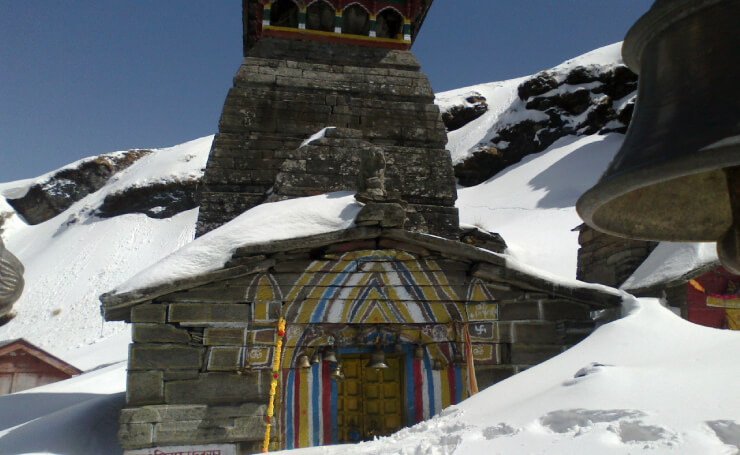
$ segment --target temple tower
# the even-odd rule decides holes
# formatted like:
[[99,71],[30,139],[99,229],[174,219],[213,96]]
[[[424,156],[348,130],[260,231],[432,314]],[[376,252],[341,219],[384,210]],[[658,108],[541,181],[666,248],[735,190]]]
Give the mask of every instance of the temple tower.
[[[449,154],[445,151],[446,133],[428,80],[409,50],[431,5],[431,0],[354,1],[342,0],[243,0],[244,60],[234,79],[234,85],[228,93],[210,155],[200,196],[199,235],[218,227],[248,209],[262,202],[343,190],[357,190],[359,153],[367,147],[381,147],[387,159],[386,186],[390,194],[408,203],[406,229],[456,239],[458,227],[455,181]],[[314,135],[315,140],[305,144]]]

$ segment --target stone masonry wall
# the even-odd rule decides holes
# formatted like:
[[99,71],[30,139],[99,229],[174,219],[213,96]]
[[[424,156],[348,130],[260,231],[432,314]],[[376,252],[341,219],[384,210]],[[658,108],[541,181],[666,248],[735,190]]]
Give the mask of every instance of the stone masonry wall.
[[[457,237],[457,220],[455,180],[449,155],[445,152],[446,134],[438,108],[433,103],[434,95],[426,76],[419,71],[419,64],[410,52],[312,41],[289,40],[264,37],[252,48],[234,78],[234,86],[227,96],[216,136],[211,151],[200,196],[200,212],[197,230],[200,235],[228,221],[247,209],[264,201],[271,192],[286,159],[291,158],[304,140],[323,128],[330,126],[358,131],[356,139],[370,142],[383,148],[389,163],[386,173],[389,191],[399,194],[423,219],[411,222],[409,228],[450,238]],[[302,195],[330,191],[344,178],[342,188],[353,185],[349,174],[342,176],[327,160],[318,166],[305,168]]]
[[642,263],[657,246],[658,242],[645,241],[622,238],[606,234],[595,230],[582,224],[579,228],[579,241],[580,247],[578,253],[577,279],[588,282],[599,283],[618,288]]
[[[132,307],[133,343],[130,349],[126,408],[122,411],[119,439],[125,449],[174,445],[217,443],[238,443],[241,454],[257,452],[265,430],[264,418],[269,395],[270,371],[275,353],[276,323],[281,314],[288,322],[283,369],[295,368],[295,359],[302,352],[328,346],[326,336],[346,333],[351,347],[358,343],[356,333],[397,332],[408,353],[422,339],[429,355],[443,356],[445,365],[452,365],[454,345],[462,342],[455,334],[461,322],[467,321],[478,383],[481,389],[558,354],[588,335],[594,327],[590,304],[534,289],[519,273],[481,259],[498,261],[498,256],[466,245],[393,229],[359,228],[342,233],[343,242],[333,233],[302,239],[275,242],[275,247],[253,246],[238,249],[223,271],[213,275],[213,280],[169,293]],[[397,276],[415,276],[413,287],[428,297],[381,304],[398,306],[387,314],[402,312],[425,315],[422,319],[372,321],[374,300],[366,301],[368,319],[333,319],[334,309],[357,303],[338,297],[323,303],[325,317],[315,312],[318,295],[347,296],[331,288],[359,286],[366,274],[370,288],[378,283],[380,292],[408,295],[410,286],[395,282]],[[347,284],[325,284],[327,275],[343,275]],[[276,418],[273,429],[274,444],[279,447],[280,417]],[[412,270],[399,275],[392,271]]]

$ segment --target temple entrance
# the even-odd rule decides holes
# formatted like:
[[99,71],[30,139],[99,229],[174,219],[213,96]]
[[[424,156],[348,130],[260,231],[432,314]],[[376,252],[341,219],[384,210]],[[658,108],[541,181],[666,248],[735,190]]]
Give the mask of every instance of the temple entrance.
[[339,443],[346,443],[369,440],[376,436],[390,435],[403,427],[402,359],[398,356],[386,356],[386,362],[390,368],[379,370],[365,367],[370,358],[369,354],[360,356],[343,356],[341,360],[346,380],[338,382],[337,405],[337,434]]

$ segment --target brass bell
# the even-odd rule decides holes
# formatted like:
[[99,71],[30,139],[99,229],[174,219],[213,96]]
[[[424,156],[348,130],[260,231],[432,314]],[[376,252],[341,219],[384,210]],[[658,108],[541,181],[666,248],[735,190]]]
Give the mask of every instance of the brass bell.
[[372,352],[370,360],[366,366],[366,367],[371,368],[377,369],[377,370],[381,369],[385,369],[390,368],[385,361],[385,354],[383,350],[378,347]]
[[299,357],[297,364],[298,368],[301,368],[306,369],[311,368],[311,364],[308,356],[304,354]]
[[424,358],[424,347],[421,345],[416,345],[414,349],[414,359],[419,360],[423,360]]
[[343,372],[341,363],[337,363],[336,367],[335,367],[330,375],[330,377],[336,381],[344,381],[345,379],[345,375]]
[[316,364],[320,363],[320,359],[319,350],[317,349],[315,349],[311,357],[310,362],[312,364]]
[[434,370],[438,370],[436,371],[442,370],[445,368],[442,362],[439,358],[438,358],[434,360],[432,368]]
[[618,236],[648,240],[673,241],[718,241],[719,257],[736,273],[740,272],[740,262],[737,256],[740,245],[740,134],[740,85],[736,82],[740,68],[740,35],[737,31],[737,19],[740,15],[740,3],[736,1],[699,0],[657,0],[651,8],[628,32],[622,48],[623,59],[628,66],[639,74],[638,96],[634,114],[622,146],[597,184],[578,199],[577,210],[587,224],[601,231]]
[[336,363],[338,362],[334,348],[330,347],[329,347],[324,354],[323,359],[328,362]]

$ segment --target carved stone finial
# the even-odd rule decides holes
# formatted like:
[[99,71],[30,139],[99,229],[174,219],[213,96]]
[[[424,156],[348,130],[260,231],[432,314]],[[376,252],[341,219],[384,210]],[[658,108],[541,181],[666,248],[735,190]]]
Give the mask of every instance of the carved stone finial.
[[11,253],[6,249],[0,237],[0,317],[10,312],[13,304],[20,297],[23,290],[24,284],[23,276],[24,268],[21,262]]
[[372,146],[362,150],[362,154],[359,175],[358,191],[355,197],[358,201],[365,203],[369,202],[386,200],[387,196],[385,188],[385,174],[386,162],[384,152],[380,147]]

